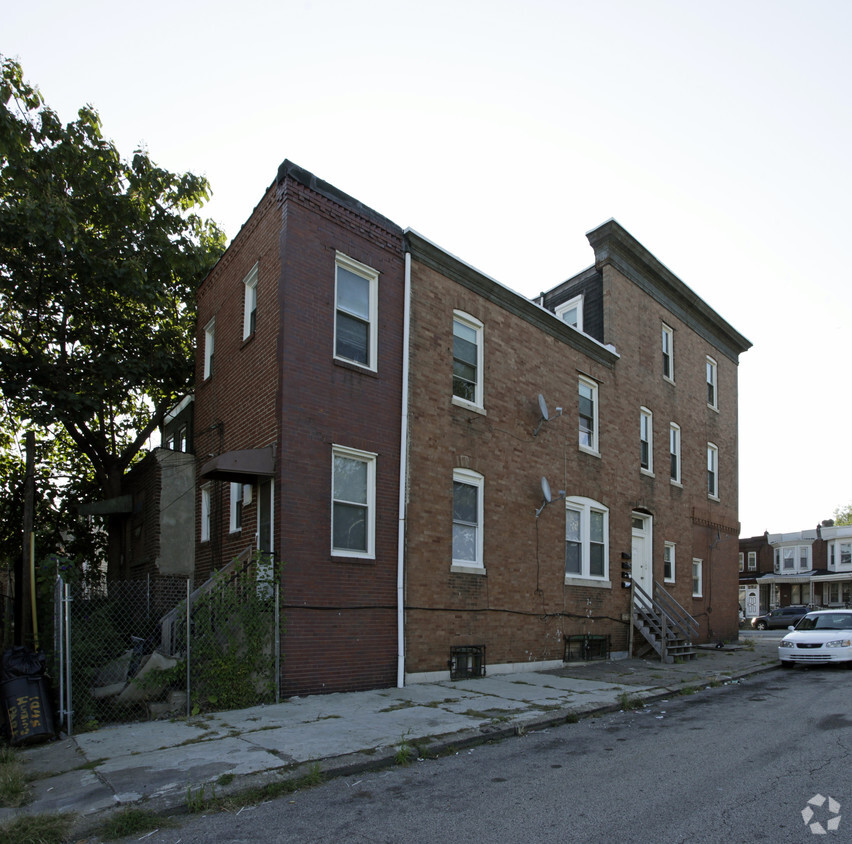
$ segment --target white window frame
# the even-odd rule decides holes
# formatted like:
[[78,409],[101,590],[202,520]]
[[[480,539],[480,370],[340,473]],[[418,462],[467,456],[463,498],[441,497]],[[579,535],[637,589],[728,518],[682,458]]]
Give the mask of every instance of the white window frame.
[[[672,542],[664,542],[663,566],[664,582],[669,583],[674,583],[676,578],[675,562],[676,558],[676,544]],[[666,575],[666,566],[668,565],[670,569],[670,573]]]
[[713,409],[718,411],[718,369],[717,362],[711,357],[707,355],[706,360],[707,405]]
[[[455,573],[462,573],[485,574],[484,551],[484,476],[472,470],[458,468],[453,470],[453,509],[455,502],[455,483],[475,487],[477,491],[477,520],[474,526],[476,530],[475,554],[476,560],[457,559],[453,548],[451,571]],[[455,532],[456,520],[453,512],[453,535]],[[461,522],[460,524],[471,526],[470,522]]]
[[258,264],[256,263],[249,272],[244,280],[244,311],[243,340],[247,339],[255,333],[256,325],[257,293],[258,271]]
[[[565,558],[565,585],[590,585],[611,586],[609,552],[609,508],[597,501],[586,497],[574,496],[566,498]],[[603,561],[604,571],[602,575],[591,575],[591,513],[602,514],[603,542],[598,544],[603,544]],[[580,572],[567,572],[568,510],[579,514]]]
[[[378,330],[378,289],[379,273],[370,267],[349,257],[338,250],[335,254],[335,287],[334,310],[334,358],[371,371],[377,371]],[[366,323],[368,332],[367,347],[366,351],[368,360],[363,362],[338,354],[337,349],[338,325],[338,312],[347,313],[346,309],[338,306],[338,269],[343,269],[363,279],[368,282],[368,312],[366,320],[362,314],[348,314],[353,318]]]
[[703,597],[703,560],[699,558],[693,558],[692,563],[692,597],[697,598]]
[[713,442],[707,442],[707,490],[708,498],[715,500],[719,500],[719,449]]
[[[578,379],[578,444],[581,451],[599,456],[600,452],[599,435],[599,386],[596,381],[581,375]],[[589,433],[580,426],[579,402],[580,398],[580,391],[583,386],[591,390],[592,414],[592,429]],[[583,440],[584,436],[590,436],[592,444],[585,444]],[[584,419],[588,417],[583,415]]]
[[[580,294],[555,308],[553,313],[565,323],[574,327],[579,331],[583,332],[583,317],[584,295]],[[565,320],[566,314],[576,309],[577,321],[574,323]]]
[[241,532],[242,526],[244,495],[243,484],[232,482],[229,484],[230,490],[230,503],[229,532],[234,533]]
[[663,377],[674,384],[675,379],[674,336],[674,329],[662,322],[662,335],[661,340],[663,363]]
[[211,484],[205,484],[201,487],[200,528],[200,542],[210,541],[211,535]]
[[[645,407],[640,407],[640,471],[650,476],[654,476],[653,461],[653,415],[652,411]],[[647,444],[647,466],[642,465],[642,447]]]
[[213,367],[215,343],[215,317],[206,324],[204,331],[204,362],[203,379],[207,380],[213,375]]
[[[682,485],[681,439],[681,431],[680,426],[672,422],[670,425],[670,438],[669,446],[670,464],[669,471],[671,483],[679,486]],[[676,472],[673,474],[671,470],[672,466],[672,457],[675,458],[675,466]]]
[[748,571],[755,571],[757,568],[757,555],[756,551],[749,551],[747,561]]
[[[375,559],[376,477],[376,454],[333,444],[332,449],[331,482],[331,555],[337,557]],[[334,517],[336,504],[346,505],[353,504],[366,509],[365,519],[365,549],[355,549],[344,547],[334,547]],[[363,462],[366,466],[366,479],[365,502],[335,498],[335,460],[341,458]]]
[[483,381],[484,347],[483,343],[484,335],[484,326],[482,322],[468,313],[458,310],[453,310],[453,346],[455,342],[455,323],[474,332],[476,339],[476,379],[474,385],[474,400],[472,401],[455,394],[455,389],[453,384],[452,404],[484,412],[484,385]]

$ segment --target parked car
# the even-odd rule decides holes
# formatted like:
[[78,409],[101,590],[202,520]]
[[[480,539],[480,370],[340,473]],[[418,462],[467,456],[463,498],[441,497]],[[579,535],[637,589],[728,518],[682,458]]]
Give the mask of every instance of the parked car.
[[804,605],[792,605],[780,608],[773,610],[766,614],[756,617],[751,620],[751,624],[752,628],[760,630],[786,628],[795,624],[809,612],[808,607]]
[[846,663],[847,667],[852,667],[852,610],[839,609],[810,612],[803,617],[794,628],[782,639],[778,649],[779,658],[782,667],[788,668],[798,664]]

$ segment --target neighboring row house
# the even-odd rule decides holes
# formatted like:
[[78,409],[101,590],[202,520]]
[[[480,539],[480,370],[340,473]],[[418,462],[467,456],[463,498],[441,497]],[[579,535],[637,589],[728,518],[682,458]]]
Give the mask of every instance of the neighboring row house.
[[828,519],[814,529],[788,533],[766,534],[740,540],[739,566],[740,574],[740,606],[747,617],[754,617],[780,607],[802,604],[815,607],[852,607],[852,525],[836,526]]
[[198,464],[196,580],[256,547],[280,561],[284,625],[281,688],[284,695],[371,688],[442,677],[560,665],[575,643],[615,657],[654,643],[653,628],[690,630],[692,642],[737,637],[737,366],[750,343],[612,220],[588,233],[595,265],[530,301],[409,230],[404,229],[288,161],[198,293],[197,380],[192,439]]

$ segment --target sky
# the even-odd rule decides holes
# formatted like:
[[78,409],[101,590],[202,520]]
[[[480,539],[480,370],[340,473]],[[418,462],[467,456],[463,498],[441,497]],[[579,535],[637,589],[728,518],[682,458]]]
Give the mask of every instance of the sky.
[[0,26],[0,54],[20,60],[26,77],[65,121],[86,103],[99,110],[104,132],[126,157],[141,145],[164,168],[207,176],[214,196],[204,210],[232,239],[276,176],[278,165],[287,158],[527,297],[548,289],[594,263],[585,233],[613,217],[754,345],[739,359],[740,515],[743,536],[810,529],[852,501],[852,385],[848,380],[852,303],[849,292],[852,113],[850,107],[852,4],[845,0],[717,0],[711,3],[664,0],[512,0],[245,1],[235,3],[149,0],[140,5],[91,0],[6,3]]

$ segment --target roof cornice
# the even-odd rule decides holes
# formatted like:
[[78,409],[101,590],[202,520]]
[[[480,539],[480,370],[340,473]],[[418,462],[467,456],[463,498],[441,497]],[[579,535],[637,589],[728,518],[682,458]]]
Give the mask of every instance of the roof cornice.
[[525,320],[549,335],[573,347],[604,366],[612,368],[620,357],[615,350],[600,343],[591,337],[566,324],[552,313],[534,302],[477,270],[465,262],[442,249],[413,230],[407,228],[404,233],[405,249],[418,261],[500,307]]
[[733,361],[738,363],[738,355],[748,350],[753,344],[736,330],[619,224],[612,218],[586,234],[587,238],[595,253],[595,266],[599,269],[610,264]]

